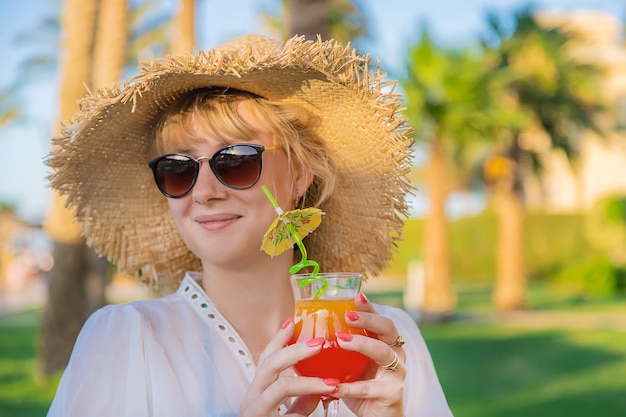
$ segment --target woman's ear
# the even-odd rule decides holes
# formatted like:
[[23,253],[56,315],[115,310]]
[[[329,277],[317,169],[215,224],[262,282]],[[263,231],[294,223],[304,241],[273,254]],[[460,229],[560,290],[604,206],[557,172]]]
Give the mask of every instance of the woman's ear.
[[314,174],[312,170],[301,165],[296,172],[295,185],[296,198],[298,199],[304,195],[312,183],[314,178]]

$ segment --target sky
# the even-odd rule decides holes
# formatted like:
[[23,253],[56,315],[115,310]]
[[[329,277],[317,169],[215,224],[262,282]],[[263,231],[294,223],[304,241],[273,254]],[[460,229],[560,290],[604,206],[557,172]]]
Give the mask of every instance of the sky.
[[[626,0],[538,0],[531,2],[524,0],[359,0],[369,21],[370,41],[360,45],[360,51],[380,58],[383,69],[391,75],[400,74],[405,63],[404,51],[416,40],[424,24],[436,42],[451,46],[460,46],[477,40],[485,31],[485,15],[488,10],[506,18],[514,11],[531,4],[540,10],[574,11],[583,10],[601,10],[626,23]],[[57,128],[58,77],[53,71],[32,75],[17,95],[25,114],[20,120],[0,129],[0,202],[15,206],[20,217],[35,223],[41,222],[48,210],[50,199],[46,178],[48,171],[43,162],[48,152],[50,140]],[[16,43],[16,37],[25,34],[44,33],[38,26],[45,16],[54,15],[55,0],[0,0],[0,55],[3,59],[0,71],[0,91],[5,90],[17,77],[21,62],[54,44],[54,40],[45,41],[46,45]],[[198,4],[197,36],[199,48],[209,49],[232,37],[246,33],[268,34],[259,16],[260,11],[274,9],[280,0],[200,0]],[[482,202],[465,196],[465,200],[456,205],[458,211],[478,209]],[[414,205],[414,215],[419,215],[425,203],[418,194]],[[164,0],[164,3],[174,4],[174,0]]]

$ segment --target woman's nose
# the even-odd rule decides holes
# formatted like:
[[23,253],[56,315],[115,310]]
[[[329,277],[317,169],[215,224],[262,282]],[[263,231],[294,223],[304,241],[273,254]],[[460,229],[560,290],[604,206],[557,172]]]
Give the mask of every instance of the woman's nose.
[[227,194],[227,187],[218,180],[211,168],[208,161],[202,161],[196,182],[191,192],[194,201],[202,204],[208,201],[218,199],[224,199]]

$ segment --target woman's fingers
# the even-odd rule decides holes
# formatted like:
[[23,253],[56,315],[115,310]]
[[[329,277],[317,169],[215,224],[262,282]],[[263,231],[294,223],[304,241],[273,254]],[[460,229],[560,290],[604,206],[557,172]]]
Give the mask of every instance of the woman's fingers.
[[358,310],[363,311],[374,313],[378,313],[377,312],[374,306],[369,300],[365,294],[361,292],[356,298],[355,301]]
[[284,403],[290,398],[297,397],[289,408],[287,415],[304,415],[308,416],[316,407],[321,395],[332,395],[337,392],[340,381],[336,379],[326,379],[292,376],[282,376],[267,387],[263,391],[257,395],[245,395],[249,401],[243,401],[241,414],[250,417],[276,415],[279,405]]
[[287,411],[286,415],[288,416],[293,414],[298,415],[308,416],[316,409],[318,404],[320,400],[320,395],[316,394],[310,395],[305,395],[297,397],[290,406]]
[[[316,395],[318,399],[320,394],[329,394],[333,392],[340,381],[336,380],[324,380],[317,378],[306,378],[293,376],[293,372],[289,368],[299,361],[319,353],[324,342],[324,338],[319,338],[286,346],[293,334],[294,326],[292,321],[288,320],[264,350],[260,356],[255,376],[246,395],[243,399],[240,414],[247,417],[277,415],[278,406],[284,403],[289,397]],[[295,401],[294,416],[301,412],[305,415],[310,414],[309,408],[315,406],[310,398],[306,400]]]
[[371,407],[381,408],[381,415],[392,415],[402,409],[406,371],[404,364],[404,351],[392,348],[381,341],[373,338],[359,335],[352,335],[344,333],[338,333],[338,343],[345,350],[358,351],[370,357],[374,363],[363,380],[339,385],[336,396],[343,399],[349,407],[355,410],[365,404],[360,400],[375,400]]
[[261,354],[259,358],[259,362],[261,362],[268,356],[282,349],[289,341],[293,335],[294,328],[293,319],[291,317],[285,321],[280,330],[272,340],[268,344]]
[[[292,397],[309,396],[315,394],[318,400],[320,395],[334,393],[337,389],[337,385],[341,382],[338,380],[327,380],[327,382],[319,378],[313,378],[294,376],[286,376],[278,379],[263,391],[255,400],[256,405],[260,410],[265,409],[273,409],[279,404],[284,403],[287,399]],[[311,405],[312,398],[310,398],[306,401],[303,400],[295,405],[299,411],[307,410]]]
[[391,371],[396,372],[400,371],[402,377],[404,377],[404,368],[405,354],[402,349],[397,351],[379,340],[364,336],[338,332],[337,339],[340,347],[346,350],[357,351],[367,356],[377,363],[381,369]]
[[362,311],[352,311],[346,313],[346,322],[351,326],[366,329],[370,333],[375,334],[377,339],[392,347],[401,347],[404,343],[402,338],[399,339],[400,336],[392,320],[386,317],[381,316],[374,312]]
[[292,320],[288,320],[281,328],[277,335],[271,341],[261,354],[259,358],[254,380],[252,381],[251,390],[257,390],[258,395],[279,377],[281,373],[303,359],[313,356],[320,352],[324,341],[323,339],[314,339],[310,340],[305,343],[297,343],[286,347],[293,334],[294,328]]

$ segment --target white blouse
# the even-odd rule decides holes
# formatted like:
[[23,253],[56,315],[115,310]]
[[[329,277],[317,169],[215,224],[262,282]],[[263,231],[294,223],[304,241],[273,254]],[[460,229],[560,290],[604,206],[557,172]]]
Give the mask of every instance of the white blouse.
[[[94,417],[98,416],[133,417],[169,417],[174,416],[237,417],[241,399],[246,392],[255,372],[255,364],[248,349],[238,334],[215,307],[196,280],[200,278],[199,274],[189,272],[175,293],[159,299],[145,300],[107,306],[94,313],[85,324],[78,337],[70,360],[48,413],[48,417]],[[380,314],[391,318],[405,339],[407,375],[405,393],[405,416],[410,417],[443,417],[452,416],[436,374],[429,352],[415,323],[403,310],[386,306],[375,306]],[[355,416],[344,405],[340,404],[340,416]],[[319,417],[323,415],[320,405],[312,416]]]

